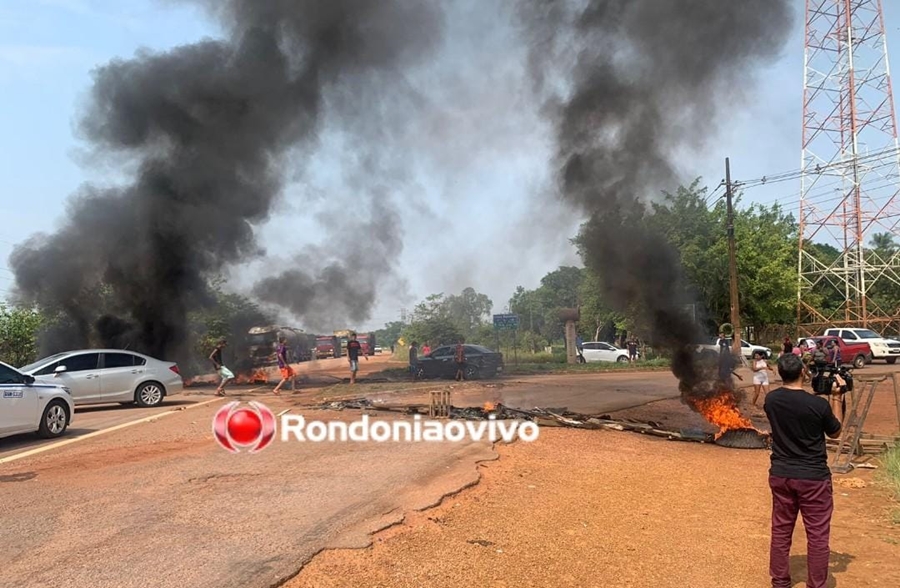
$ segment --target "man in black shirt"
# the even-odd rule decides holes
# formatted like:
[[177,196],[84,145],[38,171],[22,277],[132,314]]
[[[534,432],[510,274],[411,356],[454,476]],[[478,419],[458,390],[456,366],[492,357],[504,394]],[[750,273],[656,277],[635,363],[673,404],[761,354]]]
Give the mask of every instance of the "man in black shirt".
[[[358,360],[362,345],[357,341],[357,337],[356,333],[351,333],[347,346],[347,350],[351,373],[351,384],[355,384],[356,378],[356,374],[358,370]],[[368,362],[368,357],[366,354],[365,358]]]
[[834,438],[841,433],[841,423],[835,416],[835,410],[841,404],[840,391],[837,385],[828,400],[811,394],[803,389],[803,362],[797,355],[789,354],[778,359],[778,369],[784,385],[765,397],[764,408],[771,427],[773,444],[769,482],[773,497],[772,532],[770,551],[770,572],[773,588],[788,588],[792,586],[789,561],[792,536],[798,513],[802,514],[807,536],[807,548],[808,588],[825,588],[828,576],[830,525],[833,508],[832,480],[827,461],[825,435]]
[[409,351],[409,368],[412,379],[414,382],[417,378],[418,372],[418,345],[416,341],[413,341],[410,346]]

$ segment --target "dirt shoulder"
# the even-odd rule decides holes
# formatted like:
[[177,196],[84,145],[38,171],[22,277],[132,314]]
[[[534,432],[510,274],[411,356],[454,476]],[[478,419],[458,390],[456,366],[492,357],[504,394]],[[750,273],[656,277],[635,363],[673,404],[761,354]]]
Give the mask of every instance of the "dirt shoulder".
[[[673,442],[630,433],[543,428],[537,441],[498,447],[499,461],[481,464],[482,482],[431,510],[409,514],[403,523],[376,535],[370,549],[323,551],[285,586],[292,588],[353,586],[366,587],[454,587],[559,586],[736,588],[768,586],[768,558],[771,499],[767,484],[769,452],[732,450],[704,444]],[[876,471],[858,470],[846,476],[835,476],[835,512],[832,529],[831,586],[900,586],[900,527],[891,521],[898,506]],[[693,427],[709,429],[703,420],[674,398],[614,413],[614,417],[654,420],[675,428]],[[892,389],[883,385],[876,396],[866,431],[889,433],[896,429]],[[805,537],[801,522],[797,524],[792,561],[795,586],[805,578]],[[764,415],[745,404],[743,408],[760,428],[766,428]]]
[[[671,442],[625,433],[544,428],[538,442],[499,447],[500,461],[481,464],[482,483],[428,511],[408,516],[405,523],[377,535],[371,549],[322,552],[287,586],[291,588],[354,586],[364,587],[559,586],[738,588],[767,586],[770,498],[766,481],[768,452],[728,450],[710,445]],[[873,484],[870,471],[852,475],[866,483],[866,488],[844,487],[837,477],[832,542],[832,571],[839,586],[900,586],[900,530],[888,523],[886,491]],[[805,539],[798,524],[792,561],[796,583],[805,576]]]

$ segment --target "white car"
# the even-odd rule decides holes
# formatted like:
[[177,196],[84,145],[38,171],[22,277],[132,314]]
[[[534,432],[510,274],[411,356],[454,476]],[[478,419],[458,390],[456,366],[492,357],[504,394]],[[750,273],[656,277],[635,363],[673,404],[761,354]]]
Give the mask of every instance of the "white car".
[[[764,358],[769,359],[772,357],[772,350],[767,347],[751,344],[745,340],[741,340],[741,346],[742,356],[749,360],[753,359],[754,355],[758,352],[762,354]],[[722,339],[716,338],[713,344],[699,346],[698,350],[708,349],[718,352],[720,349],[720,344],[722,343]],[[728,345],[730,349],[731,341],[728,341]]]
[[168,396],[182,392],[184,387],[183,380],[175,363],[161,361],[145,355],[130,351],[109,349],[95,349],[64,352],[47,357],[20,369],[24,373],[32,376],[39,382],[63,385],[71,390],[75,405],[111,403],[135,403],[142,407],[158,406]]
[[824,336],[834,336],[839,337],[847,342],[865,342],[869,344],[872,352],[872,359],[884,360],[889,364],[894,364],[900,356],[900,341],[884,338],[880,335],[872,330],[860,328],[830,328],[825,331]]
[[70,391],[63,386],[35,382],[34,378],[0,362],[0,438],[16,434],[38,432],[42,437],[49,438],[58,437],[66,431],[74,412],[74,404]]
[[585,342],[583,345],[583,355],[586,362],[615,362],[624,363],[629,361],[628,350],[620,349],[606,342]]

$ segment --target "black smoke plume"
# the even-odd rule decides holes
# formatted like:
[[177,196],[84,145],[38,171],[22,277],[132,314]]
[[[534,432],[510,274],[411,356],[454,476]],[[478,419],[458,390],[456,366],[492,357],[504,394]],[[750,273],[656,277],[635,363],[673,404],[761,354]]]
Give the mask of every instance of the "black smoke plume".
[[[356,84],[390,84],[395,71],[426,56],[442,34],[442,14],[431,5],[399,0],[204,0],[200,2],[226,26],[225,38],[178,47],[163,53],[141,52],[131,60],[116,60],[97,70],[89,107],[80,128],[100,155],[111,157],[121,169],[133,175],[133,183],[121,188],[86,186],[68,204],[65,224],[54,235],[37,235],[16,249],[10,259],[21,296],[68,316],[67,338],[54,342],[60,347],[86,346],[94,340],[109,346],[126,342],[134,348],[159,357],[183,357],[186,352],[186,318],[189,311],[213,304],[207,281],[228,266],[260,254],[253,228],[266,221],[283,184],[289,151],[314,141],[323,109],[323,92],[332,89],[352,98]],[[331,280],[331,272],[314,280]]]
[[[715,366],[701,365],[694,351],[703,334],[683,309],[690,300],[683,285],[679,257],[664,237],[645,228],[646,200],[677,183],[677,153],[701,147],[723,121],[722,115],[753,80],[753,68],[776,56],[789,31],[792,17],[787,0],[746,0],[738,3],[719,0],[593,0],[586,2],[534,2],[523,5],[522,15],[533,46],[530,63],[538,89],[546,92],[561,85],[569,91],[548,103],[548,111],[554,117],[558,151],[558,185],[563,198],[589,216],[578,239],[586,264],[600,274],[604,298],[615,310],[637,314],[642,332],[673,355],[672,370],[680,380],[684,400],[712,394]],[[559,68],[567,71],[560,81]]]

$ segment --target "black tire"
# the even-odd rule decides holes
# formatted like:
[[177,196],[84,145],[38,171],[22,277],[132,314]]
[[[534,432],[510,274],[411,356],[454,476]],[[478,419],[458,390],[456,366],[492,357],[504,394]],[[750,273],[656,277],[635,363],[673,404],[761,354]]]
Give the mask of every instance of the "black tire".
[[579,355],[577,358],[578,363],[584,364],[585,362],[586,364],[586,359],[583,355]]
[[864,355],[860,354],[855,357],[852,364],[855,369],[859,369],[863,368],[866,364],[866,359]]
[[162,403],[165,396],[165,389],[163,385],[154,381],[142,383],[135,392],[135,401],[137,405],[143,408],[149,408],[158,406]]
[[40,421],[38,433],[42,438],[49,439],[59,437],[64,433],[68,426],[70,418],[69,409],[65,402],[56,399],[49,402],[45,408]]
[[891,358],[886,358],[887,365],[888,364],[892,365],[895,364],[897,362],[897,358],[895,357],[889,357]]
[[617,363],[627,363],[629,362],[629,358],[626,356],[622,355],[617,358]]
[[478,379],[480,376],[480,370],[478,366],[469,364],[464,368],[464,375],[466,379]]

